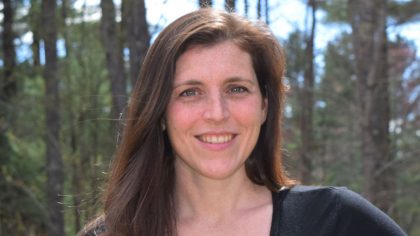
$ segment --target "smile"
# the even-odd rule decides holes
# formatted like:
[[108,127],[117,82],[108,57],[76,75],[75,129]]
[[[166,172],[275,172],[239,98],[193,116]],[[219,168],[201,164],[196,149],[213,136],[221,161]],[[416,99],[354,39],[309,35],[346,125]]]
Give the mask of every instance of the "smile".
[[234,138],[234,135],[232,134],[227,134],[223,135],[203,135],[197,136],[198,139],[203,142],[213,144],[217,144],[226,143],[230,141]]

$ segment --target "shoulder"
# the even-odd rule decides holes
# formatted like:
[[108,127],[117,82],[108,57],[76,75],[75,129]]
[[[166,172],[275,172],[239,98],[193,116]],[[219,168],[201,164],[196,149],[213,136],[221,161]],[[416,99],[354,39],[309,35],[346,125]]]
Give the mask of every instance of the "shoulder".
[[[292,233],[285,235],[301,235],[297,232],[311,233],[313,235],[406,235],[399,226],[388,216],[358,194],[344,187],[295,186],[289,189],[284,189],[277,193],[273,193],[273,210],[276,221],[280,220],[282,227]],[[289,219],[287,222],[283,219]]]
[[273,194],[273,207],[272,230],[271,235],[333,235],[335,222],[338,217],[338,198],[335,187],[323,187],[303,186],[299,185],[291,188],[285,188]]
[[297,185],[290,188],[285,188],[276,193],[275,194],[279,196],[285,193],[287,198],[302,198],[307,199],[318,198],[322,197],[331,198],[336,197],[337,194],[345,194],[345,192],[348,192],[347,188],[342,187],[322,186],[313,186]]
[[298,185],[291,188],[285,188],[276,193],[273,194],[273,200],[274,210],[279,210],[280,208],[284,210],[307,210],[312,208],[316,208],[318,209],[324,207],[331,208],[330,210],[337,207],[337,203],[340,201],[341,195],[346,195],[350,191],[345,188],[333,187],[306,186],[301,185]]
[[397,225],[395,221],[382,211],[367,200],[358,194],[345,188],[337,188],[336,190],[339,201],[338,202],[340,210],[340,216],[337,224],[342,231],[357,228],[358,231],[352,231],[355,232],[360,232],[359,235],[406,235],[402,229]]
[[101,215],[84,226],[84,228],[76,235],[79,236],[105,236],[106,234],[106,229],[104,217],[105,216]]

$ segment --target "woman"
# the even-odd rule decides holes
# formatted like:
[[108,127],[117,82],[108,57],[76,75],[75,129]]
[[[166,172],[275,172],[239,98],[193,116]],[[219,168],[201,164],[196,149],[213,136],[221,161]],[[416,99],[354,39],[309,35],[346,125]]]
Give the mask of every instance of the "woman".
[[130,101],[126,125],[105,196],[105,206],[104,215],[85,229],[81,235],[294,235],[404,235],[403,231],[387,216],[358,195],[343,188],[294,186],[295,182],[287,177],[281,164],[280,141],[280,124],[285,91],[283,79],[285,60],[284,54],[276,39],[265,25],[252,23],[234,14],[208,9],[203,9],[188,14],[178,19],[162,31],[149,50],[141,70],[139,80]]

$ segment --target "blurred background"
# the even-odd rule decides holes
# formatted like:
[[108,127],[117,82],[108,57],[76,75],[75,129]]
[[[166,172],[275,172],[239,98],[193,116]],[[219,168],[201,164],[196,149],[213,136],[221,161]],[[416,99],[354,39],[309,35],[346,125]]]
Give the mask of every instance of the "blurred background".
[[225,0],[214,1],[183,0],[60,0],[2,0],[0,20],[0,227],[0,235],[74,235],[90,219],[101,212],[101,193],[123,124],[120,120],[147,49],[161,29],[181,15],[204,6],[231,10],[251,19],[266,22],[284,47],[288,58],[286,81],[289,87],[283,122],[283,158],[290,175],[305,184],[345,186],[361,194],[396,220],[409,235],[420,235],[420,206],[418,198],[420,191],[420,56],[420,1],[384,0]]

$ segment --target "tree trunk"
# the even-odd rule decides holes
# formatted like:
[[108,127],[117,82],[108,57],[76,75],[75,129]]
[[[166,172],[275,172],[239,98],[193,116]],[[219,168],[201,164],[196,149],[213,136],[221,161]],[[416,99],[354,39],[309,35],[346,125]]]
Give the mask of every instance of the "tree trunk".
[[66,59],[67,60],[66,65],[70,63],[68,62],[71,52],[70,40],[68,36],[69,35],[68,28],[66,22],[66,21],[68,17],[69,0],[62,0],[61,14],[62,22],[62,31],[65,45],[65,49]]
[[258,0],[257,3],[257,18],[260,19],[261,19],[261,11],[262,5],[261,7],[262,3],[261,0]]
[[234,12],[236,9],[235,10],[236,1],[234,0],[225,0],[225,10],[230,12]]
[[29,19],[32,33],[33,34],[31,47],[33,56],[32,55],[33,61],[33,63],[35,74],[39,74],[40,72],[40,68],[41,64],[40,59],[40,20],[41,14],[38,12],[40,1],[35,0],[31,0],[30,7]]
[[[81,189],[82,189],[81,185],[84,176],[83,173],[84,172],[79,163],[81,158],[76,158],[78,149],[77,132],[76,134],[77,128],[70,129],[70,139],[71,157],[72,155],[71,162],[71,170],[72,176],[71,183],[73,203],[74,225],[75,232],[79,232],[81,229],[81,212],[80,208],[81,202]],[[74,122],[73,127],[78,127],[77,122]]]
[[212,7],[213,3],[212,0],[199,0],[198,3],[200,8],[208,7]]
[[[14,41],[15,36],[12,28],[14,20],[14,11],[13,4],[11,0],[3,0],[3,31],[2,35],[3,47],[4,59],[3,57],[4,65],[4,76],[0,83],[0,100],[6,103],[10,102],[10,98],[16,94],[17,90],[17,84],[16,79],[14,75],[14,71],[16,63],[16,59]],[[6,114],[0,114],[0,118],[1,117]]]
[[[80,158],[76,158],[78,149],[77,141],[76,128],[72,128],[70,131],[70,140],[71,154],[73,158],[71,158],[71,170],[72,176],[71,183],[73,203],[74,228],[76,232],[80,231],[82,226],[81,211],[80,207],[81,203],[81,199],[80,197],[82,189],[81,184],[83,177],[83,170],[78,163],[80,162]],[[71,11],[71,6],[68,0],[62,0],[61,13],[61,26],[65,49],[65,56],[64,67],[62,72],[62,76],[66,83],[71,84],[71,45],[69,37],[69,31],[67,26],[66,21],[68,17],[69,7]],[[70,113],[68,119],[73,122],[76,118],[74,113]],[[74,123],[73,127],[78,127],[78,125]]]
[[[15,67],[15,56],[14,35],[12,27],[13,25],[13,21],[14,9],[10,0],[3,0],[3,20],[2,24],[3,28],[2,37],[3,61],[4,65],[3,70],[3,75],[0,79],[0,153],[1,165],[8,162],[10,158],[9,155],[12,151],[9,139],[6,133],[11,125],[10,124],[13,119],[10,115],[13,110],[12,98],[16,95],[17,90],[16,79],[14,75]],[[2,170],[0,173],[0,186],[5,187],[4,183],[8,184],[6,180],[6,173]],[[0,218],[0,224],[3,224],[2,216]],[[3,187],[2,189],[2,194],[5,194]],[[5,225],[6,231],[8,227]]]
[[39,32],[38,30],[34,30],[33,33],[33,42],[31,46],[33,54],[33,64],[36,70],[37,69],[40,67],[41,64],[40,61],[40,49]]
[[112,0],[101,0],[100,5],[102,10],[101,27],[101,38],[106,54],[106,62],[111,84],[112,104],[113,104],[112,109],[111,115],[113,119],[118,119],[125,106],[127,98],[125,73],[123,61],[123,56],[121,47],[119,42],[117,26],[115,19],[115,8],[114,4]]
[[265,21],[268,26],[270,22],[269,19],[269,5],[268,0],[265,0]]
[[[73,197],[74,217],[74,223],[75,231],[78,232],[81,230],[81,216],[80,212],[81,200],[80,195],[81,183],[82,179],[80,173],[80,165],[78,165],[78,162],[76,158],[73,158],[71,165],[72,167],[72,183],[71,181],[73,192]],[[72,151],[74,152],[76,149],[75,147]]]
[[309,0],[308,3],[312,9],[311,16],[311,26],[308,33],[306,35],[305,59],[304,70],[304,82],[300,97],[301,103],[300,128],[301,146],[300,154],[302,166],[301,173],[303,183],[311,184],[312,178],[313,166],[314,146],[313,122],[314,104],[314,60],[313,62],[314,54],[314,42],[316,22],[316,6],[315,0]]
[[45,84],[45,98],[46,116],[45,120],[46,128],[46,160],[47,182],[47,196],[49,215],[49,222],[48,235],[65,235],[64,230],[63,207],[62,203],[63,197],[63,164],[60,149],[60,143],[59,134],[60,130],[59,101],[59,96],[57,66],[57,51],[56,47],[57,35],[56,8],[56,0],[42,0],[42,14],[43,36],[45,44],[45,68],[44,72]]
[[248,0],[244,0],[244,8],[245,16],[248,17],[249,11],[249,4]]
[[149,46],[150,38],[147,21],[146,20],[146,13],[145,4],[144,0],[127,0],[125,7],[127,11],[126,19],[127,25],[126,31],[127,33],[126,38],[128,45],[129,49],[130,61],[130,76],[133,87],[135,85],[140,69]]
[[395,197],[394,188],[394,167],[391,165],[389,125],[390,117],[387,64],[387,45],[386,22],[386,12],[387,4],[385,0],[366,1],[360,0],[350,0],[348,8],[350,20],[353,32],[352,37],[355,56],[358,91],[360,115],[360,125],[362,145],[364,181],[363,190],[364,195],[374,204],[386,212],[390,213]]

